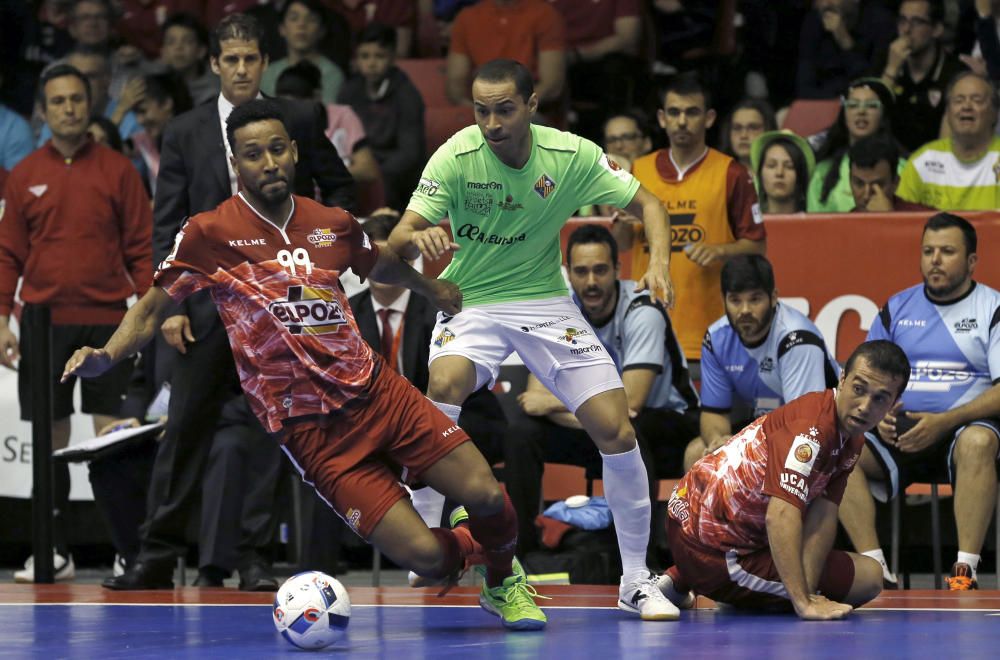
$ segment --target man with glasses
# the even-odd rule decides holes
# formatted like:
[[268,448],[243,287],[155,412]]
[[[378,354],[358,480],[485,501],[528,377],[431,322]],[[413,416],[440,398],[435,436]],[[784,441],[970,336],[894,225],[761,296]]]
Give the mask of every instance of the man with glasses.
[[[676,301],[671,316],[679,342],[687,360],[700,360],[702,340],[709,325],[725,313],[719,292],[722,265],[737,254],[765,254],[766,235],[755,189],[748,170],[734,159],[706,146],[705,135],[717,117],[707,89],[696,77],[677,76],[660,94],[659,124],[669,138],[670,146],[639,158],[633,165],[632,174],[661,200],[671,217],[671,278],[676,284]],[[630,223],[631,232],[615,231],[622,251],[632,249],[632,273],[643,273],[649,260],[648,244],[639,224]]]
[[951,136],[928,143],[914,152],[903,171],[897,193],[902,199],[942,210],[986,210],[1000,208],[1000,137],[994,134],[998,115],[997,89],[992,81],[971,71],[958,73],[949,84],[946,94],[947,106],[945,116]]
[[942,0],[903,0],[899,7],[897,21],[898,36],[890,46],[882,77],[894,92],[897,100],[892,118],[894,131],[903,146],[911,151],[938,137],[945,108],[944,92],[949,80],[966,67],[953,55],[946,50],[942,44],[944,9]]

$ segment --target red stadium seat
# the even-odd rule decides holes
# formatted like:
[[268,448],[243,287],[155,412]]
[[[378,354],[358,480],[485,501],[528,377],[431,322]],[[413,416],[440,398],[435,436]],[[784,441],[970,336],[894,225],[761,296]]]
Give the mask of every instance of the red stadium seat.
[[825,130],[833,124],[837,117],[840,107],[839,99],[819,100],[810,100],[800,99],[792,103],[785,117],[782,128],[791,130],[802,137],[807,137]]
[[445,58],[435,58],[433,59],[401,59],[396,62],[402,71],[407,74],[420,93],[424,101],[426,108],[453,107],[446,94]]
[[474,123],[472,108],[467,106],[449,106],[447,107],[428,107],[425,111],[425,132],[427,153],[431,154],[450,137],[459,130]]

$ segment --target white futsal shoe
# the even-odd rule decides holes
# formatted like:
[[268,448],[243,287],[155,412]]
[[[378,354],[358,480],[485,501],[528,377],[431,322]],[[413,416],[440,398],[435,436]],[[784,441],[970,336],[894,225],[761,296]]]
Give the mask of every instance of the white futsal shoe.
[[618,607],[622,610],[638,614],[642,620],[651,621],[667,621],[678,620],[680,616],[679,608],[664,596],[658,585],[657,576],[649,572],[644,576],[630,582],[620,584]]
[[[75,567],[72,556],[66,557],[54,552],[53,567],[54,565],[54,577],[55,581],[68,581],[74,579],[75,575]],[[14,572],[14,579],[16,583],[35,583],[34,557],[30,556],[26,561],[23,569]]]

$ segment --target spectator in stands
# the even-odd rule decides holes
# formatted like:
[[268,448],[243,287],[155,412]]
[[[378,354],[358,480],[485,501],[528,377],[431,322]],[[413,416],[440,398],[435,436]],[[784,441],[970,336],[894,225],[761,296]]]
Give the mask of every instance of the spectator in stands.
[[141,78],[143,94],[135,108],[135,112],[142,129],[129,139],[134,150],[148,189],[154,197],[160,162],[160,151],[164,131],[168,122],[174,117],[186,112],[193,107],[187,87],[182,80],[172,73],[164,73]]
[[[697,434],[698,397],[689,377],[687,365],[666,312],[645,293],[636,293],[633,280],[620,280],[617,244],[609,231],[601,225],[583,225],[571,233],[565,253],[574,300],[613,359],[624,384],[628,405],[648,476],[652,501],[657,500],[658,479],[681,476],[685,447]],[[519,520],[518,553],[522,555],[538,546],[534,523],[541,497],[541,484],[545,461],[585,466],[590,477],[599,478],[603,467],[598,451],[575,416],[532,374],[525,391],[517,396],[516,405],[505,405],[510,425],[504,439],[505,483]]]
[[907,151],[911,151],[939,137],[945,106],[945,88],[956,73],[967,68],[942,44],[944,12],[943,0],[904,0],[899,6],[897,22],[899,36],[890,46],[882,78],[894,92],[896,101],[892,115],[894,132]]
[[[72,66],[86,76],[89,82],[92,102],[89,110],[95,115],[101,114],[109,118],[116,125],[122,138],[127,138],[141,129],[134,114],[128,108],[109,96],[109,88],[111,80],[111,63],[108,55],[102,51],[81,47],[72,51],[65,59],[65,63]],[[38,145],[42,144],[52,136],[48,125],[43,125],[38,140]]]
[[930,142],[914,152],[902,173],[897,193],[902,199],[942,210],[986,210],[1000,208],[997,160],[1000,155],[1000,138],[994,132],[997,124],[998,102],[997,88],[992,81],[976,73],[969,71],[959,73],[949,84],[946,95],[948,106],[945,114],[950,136]]
[[[863,78],[853,81],[847,88],[837,120],[830,129],[817,155],[818,164],[809,184],[808,199],[808,211],[812,213],[821,212],[830,213],[849,212],[855,205],[850,186],[849,160],[847,152],[851,144],[864,137],[878,134],[893,140],[893,133],[890,119],[895,99],[893,93],[880,78]],[[900,159],[898,167],[901,172],[906,160]]]
[[412,0],[324,0],[332,9],[346,19],[352,34],[360,34],[368,24],[377,23],[393,28],[396,33],[396,58],[406,58],[412,55],[417,14],[417,3]]
[[851,212],[926,211],[928,207],[908,202],[898,197],[896,191],[899,181],[898,170],[891,164],[898,162],[898,150],[894,141],[887,136],[873,135],[860,139],[851,146],[848,153],[850,164],[850,185],[855,204]]
[[896,33],[893,17],[880,3],[855,0],[816,0],[813,11],[806,16],[800,32],[798,74],[798,98],[832,99],[837,97],[850,81],[869,73],[880,63],[885,61],[887,51]]
[[790,131],[772,131],[763,134],[753,141],[750,152],[751,169],[755,173],[761,209],[765,214],[784,214],[805,212],[807,207],[807,189],[815,164],[815,158],[812,149],[806,140]]
[[964,64],[977,73],[995,80],[1000,80],[1000,27],[997,20],[1000,16],[1000,3],[996,0],[975,0],[975,3],[965,3],[961,8],[957,29],[955,51],[963,54],[958,57]]
[[384,25],[369,24],[359,36],[355,56],[358,75],[346,82],[339,97],[339,102],[350,106],[361,119],[383,176],[386,204],[396,210],[404,209],[415,187],[426,157],[424,127],[424,104],[419,92],[405,73],[395,66],[395,31]]
[[[349,105],[331,103],[326,105],[327,121],[325,134],[330,139],[351,175],[358,184],[372,183],[380,180],[381,176],[377,160],[368,142],[361,120]],[[321,74],[318,68],[309,61],[303,61],[285,69],[276,83],[276,93],[278,97],[307,101],[319,102]]]
[[196,15],[200,14],[203,4],[202,0],[117,0],[122,10],[116,25],[117,33],[129,44],[139,49],[144,57],[154,61],[159,58],[167,17],[180,12]]
[[716,450],[729,440],[734,428],[740,429],[753,420],[809,392],[818,392],[836,386],[840,371],[839,365],[827,347],[819,330],[805,315],[779,301],[773,270],[767,259],[759,255],[742,255],[727,262],[722,271],[721,288],[726,312],[707,330],[702,348],[700,437],[691,442],[685,455],[685,470],[702,457]]
[[344,81],[344,74],[338,66],[319,51],[319,44],[326,34],[327,28],[327,9],[317,0],[290,0],[282,10],[279,31],[287,46],[287,56],[270,63],[262,76],[261,89],[265,94],[272,96],[276,94],[276,85],[278,78],[285,69],[302,61],[309,61],[321,71],[321,101],[326,105],[335,103]]
[[107,85],[110,97],[117,99],[129,80],[146,72],[148,64],[139,48],[129,43],[122,44],[114,29],[114,24],[120,14],[120,6],[110,0],[71,0],[67,27],[74,41],[74,50],[103,52],[107,56],[110,70]]
[[[29,122],[12,109],[0,102],[0,172],[4,171],[8,173],[19,162],[33,150],[34,141]],[[2,70],[0,70],[0,88],[3,88],[4,79]],[[2,190],[2,181],[0,181],[0,190]]]
[[911,382],[901,400],[867,436],[865,449],[847,487],[840,518],[856,550],[881,562],[886,582],[896,583],[888,568],[876,534],[873,494],[883,501],[902,495],[912,482],[951,483],[954,489],[954,507],[959,551],[948,582],[949,590],[977,589],[976,574],[984,539],[991,522],[997,491],[997,465],[1000,437],[1000,292],[972,279],[978,259],[976,230],[967,220],[948,213],[939,213],[928,220],[923,229],[920,265],[923,282],[892,296],[872,324],[867,338],[887,339],[900,345],[912,363]]
[[595,0],[585,3],[574,0],[549,0],[564,19],[566,30],[567,82],[572,105],[575,115],[574,132],[596,140],[599,134],[600,121],[610,111],[623,111],[644,101],[648,80],[648,64],[639,58],[642,31],[639,0]]
[[[202,485],[202,479],[214,430],[237,375],[227,337],[211,298],[201,292],[191,297],[161,325],[163,341],[178,350],[174,354],[161,344],[156,347],[161,358],[171,360],[171,393],[167,425],[156,455],[138,559],[123,575],[104,581],[104,588],[119,590],[171,588],[174,559],[184,549],[186,529]],[[158,264],[171,252],[176,236],[186,218],[210,210],[237,192],[237,181],[223,127],[233,108],[259,97],[259,80],[267,61],[260,47],[263,32],[256,20],[243,14],[226,16],[213,31],[210,57],[212,66],[221,78],[221,91],[217,101],[199,106],[169,122],[162,139],[161,161],[154,204],[153,256]],[[322,113],[318,105],[278,99],[285,123],[298,147],[298,160],[292,185],[297,194],[313,197],[317,190],[326,204],[352,208],[353,182],[333,147],[322,133]],[[264,557],[258,557],[239,567],[242,588],[253,590],[274,584]]]
[[97,143],[112,149],[117,152],[123,153],[124,144],[116,127],[111,120],[103,116],[91,117],[87,131],[91,138]]
[[209,40],[207,31],[193,14],[185,13],[177,13],[169,16],[163,26],[163,37],[161,56],[163,62],[186,83],[192,102],[196,106],[218,97],[219,91],[219,78],[210,68],[208,61]]
[[[404,376],[421,392],[426,392],[429,378],[428,357],[438,312],[426,298],[403,287],[382,284],[369,279],[370,288],[351,297],[349,302],[361,335],[373,350],[381,354],[389,365]],[[459,426],[467,432],[490,465],[503,460],[502,447],[507,422],[499,401],[486,385],[470,395],[463,405],[458,421]],[[442,514],[458,505],[446,508],[444,496],[428,486],[411,491],[414,507],[430,528],[442,526]],[[379,211],[364,224],[365,231],[373,241],[386,241],[399,219],[399,213]],[[419,586],[418,576],[411,572],[409,578],[411,585]],[[328,507],[323,507],[327,515],[333,514]]]
[[[709,324],[723,313],[723,305],[718,295],[719,277],[724,262],[739,254],[763,254],[766,249],[766,234],[750,173],[734,159],[706,146],[705,135],[717,117],[707,88],[695,78],[684,75],[675,78],[661,91],[658,121],[670,140],[670,146],[639,158],[632,167],[633,175],[660,199],[670,214],[672,241],[670,269],[676,297],[672,315],[675,331],[688,360],[699,360],[701,341]],[[633,249],[632,273],[644,273],[649,259],[647,243],[640,226],[627,221],[615,230],[621,251]]]
[[648,123],[643,115],[637,111],[627,111],[618,114],[614,114],[606,119],[603,128],[603,143],[606,153],[614,159],[624,170],[631,170],[634,161],[652,150],[652,142]]
[[452,103],[471,105],[471,78],[474,71],[487,62],[497,59],[512,59],[525,65],[535,77],[535,91],[539,98],[542,114],[551,121],[562,119],[563,108],[553,109],[563,97],[566,71],[566,39],[563,19],[556,10],[543,0],[482,0],[459,12],[452,26],[450,47],[447,59],[447,93]]
[[[48,305],[52,314],[53,449],[65,448],[69,443],[75,379],[59,385],[55,365],[84,345],[107,341],[124,315],[128,297],[144,294],[152,279],[151,239],[152,215],[140,177],[126,157],[93,142],[88,136],[90,93],[86,76],[68,65],[54,65],[40,78],[39,103],[52,130],[52,139],[21,161],[9,174],[3,198],[3,220],[0,224],[0,364],[13,369],[18,358],[19,395],[22,419],[30,419],[33,339],[44,329],[32,326],[29,315],[21,315],[20,343],[8,325],[19,278],[23,278],[20,296],[27,306]],[[125,361],[101,378],[81,384],[82,411],[93,416],[95,433],[117,415],[131,372],[131,362]],[[54,564],[56,580],[72,579],[75,570],[66,539],[66,517],[70,485],[68,466],[62,462],[54,466]],[[34,582],[34,558],[29,558],[23,570],[14,573],[17,582]]]
[[756,139],[764,133],[777,130],[774,111],[766,101],[750,98],[739,101],[721,125],[719,151],[736,159],[745,167],[752,172],[756,171],[751,162],[751,146]]

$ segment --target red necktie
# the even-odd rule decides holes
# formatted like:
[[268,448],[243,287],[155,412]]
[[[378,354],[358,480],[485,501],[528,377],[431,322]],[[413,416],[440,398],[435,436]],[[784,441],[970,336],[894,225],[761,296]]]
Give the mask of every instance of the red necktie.
[[397,371],[397,360],[393,350],[394,338],[394,334],[390,320],[395,311],[389,308],[384,308],[377,311],[382,327],[381,331],[380,352],[381,354],[392,369]]

